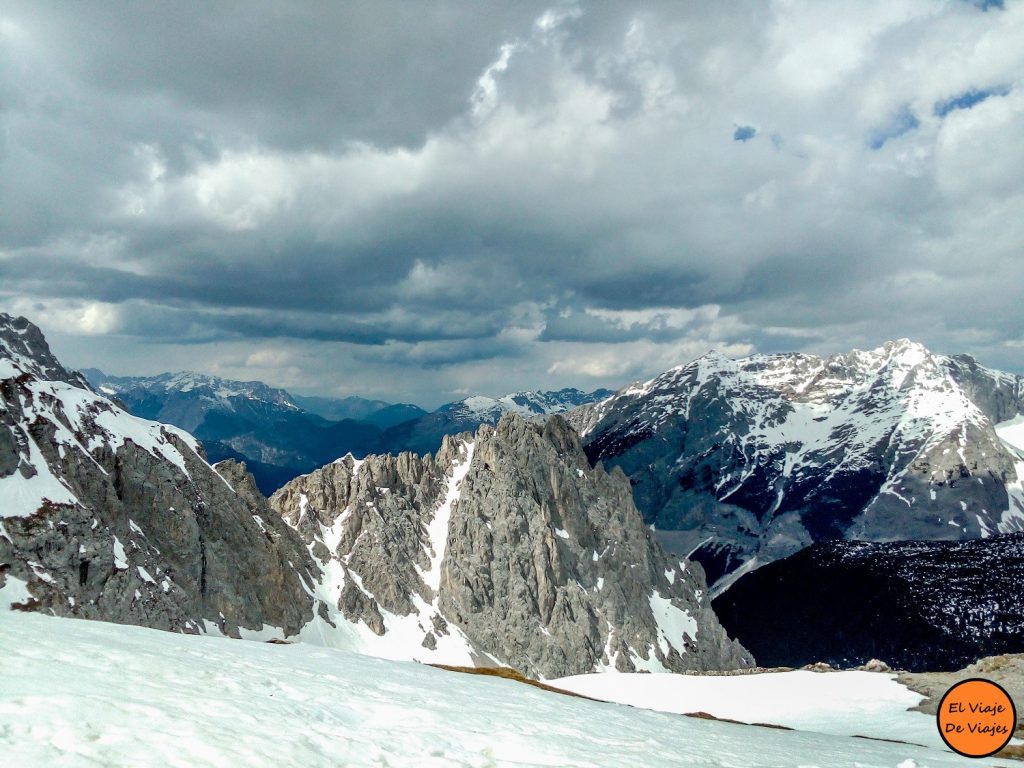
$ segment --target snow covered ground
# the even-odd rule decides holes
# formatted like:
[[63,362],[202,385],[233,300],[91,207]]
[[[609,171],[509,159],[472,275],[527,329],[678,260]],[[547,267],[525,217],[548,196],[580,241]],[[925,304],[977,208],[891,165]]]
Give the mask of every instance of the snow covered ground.
[[572,676],[550,682],[556,687],[599,699],[671,713],[706,712],[715,716],[750,723],[770,723],[813,732],[896,740],[942,748],[934,716],[909,710],[924,698],[895,681],[895,675],[854,671],[827,673],[793,671],[787,672],[729,676],[652,675],[636,674]]
[[1020,451],[1024,452],[1024,414],[1018,414],[1014,418],[995,425],[995,429],[999,437],[1006,443]]
[[[8,611],[0,604],[0,761],[21,768],[60,766],[378,766],[430,768],[438,766],[693,766],[751,768],[773,766],[891,768],[963,766],[964,758],[936,749],[817,733],[784,731],[696,719],[551,694],[511,681],[446,672],[409,662],[389,661],[306,644],[280,645],[173,634],[147,629]],[[0,597],[16,598],[17,583],[10,580]],[[895,712],[895,704],[887,701],[882,719]],[[804,699],[807,709],[816,709],[822,702]],[[840,684],[839,701],[857,700],[848,696]],[[987,760],[984,765],[1014,765],[1008,761]],[[828,717],[842,722],[841,706]],[[607,675],[620,683],[630,677]],[[837,681],[858,679],[833,675]]]

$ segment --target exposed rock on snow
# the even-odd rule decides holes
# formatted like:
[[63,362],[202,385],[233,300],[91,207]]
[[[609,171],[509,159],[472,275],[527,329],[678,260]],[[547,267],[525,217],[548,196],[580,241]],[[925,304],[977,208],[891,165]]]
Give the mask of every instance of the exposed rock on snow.
[[1024,654],[1006,654],[983,658],[963,669],[952,672],[902,672],[897,676],[900,683],[923,695],[923,699],[917,707],[920,711],[934,715],[945,692],[955,684],[964,680],[981,677],[996,683],[1004,688],[1017,705],[1018,729],[1024,737],[1024,683]]

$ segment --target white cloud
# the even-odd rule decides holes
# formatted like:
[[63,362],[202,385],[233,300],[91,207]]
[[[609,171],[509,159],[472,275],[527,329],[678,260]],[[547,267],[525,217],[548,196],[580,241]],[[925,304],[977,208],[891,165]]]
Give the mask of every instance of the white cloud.
[[67,334],[89,336],[112,334],[121,330],[123,323],[121,311],[118,306],[101,302],[45,298],[8,297],[4,298],[0,295],[0,299],[6,312],[15,315],[24,315],[37,324]]
[[[399,385],[420,393],[573,383],[573,375],[601,385],[655,373],[711,348],[737,353],[791,346],[833,351],[909,334],[951,352],[958,343],[1009,367],[1024,317],[1015,280],[1024,236],[1024,144],[1024,2],[983,13],[969,3],[898,0],[823,4],[783,0],[763,5],[557,5],[512,24],[447,93],[460,94],[447,119],[425,123],[417,139],[396,147],[382,127],[379,140],[340,132],[320,142],[282,142],[278,134],[219,116],[216,104],[163,93],[143,79],[135,91],[101,86],[43,45],[29,24],[0,28],[20,41],[8,55],[32,90],[0,75],[0,95],[17,94],[3,120],[12,158],[37,171],[1,177],[0,275],[10,296],[34,296],[26,313],[69,333],[156,332],[133,315],[144,308],[174,316],[182,333],[234,352],[232,365],[330,390],[342,379],[370,390]],[[971,90],[998,89],[999,93],[970,107],[936,115],[935,105]],[[391,75],[401,94],[435,60],[426,57]],[[304,120],[289,101],[267,103],[284,122]],[[291,358],[282,346],[250,347],[293,336],[304,352]],[[233,348],[223,337],[227,333],[261,337]],[[732,140],[738,125],[758,127],[744,142]],[[886,127],[891,135],[876,151],[870,143]],[[73,105],[62,115],[44,109],[45,103]]]

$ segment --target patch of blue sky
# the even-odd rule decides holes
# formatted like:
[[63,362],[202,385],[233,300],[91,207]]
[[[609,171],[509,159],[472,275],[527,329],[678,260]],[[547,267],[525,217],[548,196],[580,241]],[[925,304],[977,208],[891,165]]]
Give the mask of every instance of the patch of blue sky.
[[744,142],[748,141],[757,135],[757,130],[755,127],[747,125],[738,125],[735,129],[733,136],[734,141]]
[[1007,86],[997,86],[984,89],[971,89],[952,97],[935,103],[934,108],[935,116],[944,117],[951,112],[962,109],[969,109],[993,96],[1006,96],[1011,89]]
[[879,150],[889,141],[904,135],[920,126],[920,122],[911,110],[908,105],[904,105],[891,117],[889,121],[875,130],[868,139],[868,146],[874,150]]

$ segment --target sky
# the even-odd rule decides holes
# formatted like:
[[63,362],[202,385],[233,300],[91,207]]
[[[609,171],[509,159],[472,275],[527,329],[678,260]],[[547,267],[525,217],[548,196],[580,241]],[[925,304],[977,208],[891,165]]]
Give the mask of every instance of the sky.
[[432,406],[472,393],[497,394],[520,389],[620,387],[716,349],[728,355],[786,351],[836,353],[907,336],[943,353],[968,352],[992,367],[1024,373],[1024,0],[778,0],[774,2],[288,2],[136,3],[1,0],[0,5],[0,311],[25,315],[40,326],[65,364],[127,375],[185,369],[282,386],[300,394],[360,395]]

